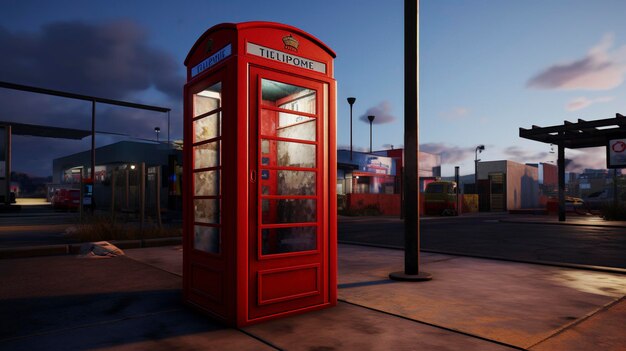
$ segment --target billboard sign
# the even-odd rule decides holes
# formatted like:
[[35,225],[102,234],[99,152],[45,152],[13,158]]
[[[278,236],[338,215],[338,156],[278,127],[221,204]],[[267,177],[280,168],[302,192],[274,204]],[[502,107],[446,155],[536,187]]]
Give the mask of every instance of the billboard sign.
[[626,168],[626,137],[621,139],[612,139],[608,141],[607,148],[607,168]]

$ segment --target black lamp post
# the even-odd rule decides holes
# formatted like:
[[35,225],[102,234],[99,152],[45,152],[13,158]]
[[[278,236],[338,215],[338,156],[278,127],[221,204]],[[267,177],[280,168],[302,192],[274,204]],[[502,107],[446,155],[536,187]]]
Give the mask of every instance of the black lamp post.
[[156,141],[159,142],[160,127],[155,127],[154,130],[156,134]]
[[368,119],[370,123],[370,153],[372,153],[372,123],[375,118],[375,116],[374,115],[370,115],[369,114]]
[[475,181],[474,185],[475,189],[475,193],[478,194],[478,186],[477,182],[478,178],[477,171],[477,167],[478,161],[480,161],[477,157],[478,153],[479,153],[485,150],[485,146],[481,144],[482,145],[478,145],[475,150]]
[[352,160],[353,154],[353,149],[352,130],[352,109],[354,102],[355,104],[356,98],[354,97],[348,97],[347,100],[350,106],[350,160]]

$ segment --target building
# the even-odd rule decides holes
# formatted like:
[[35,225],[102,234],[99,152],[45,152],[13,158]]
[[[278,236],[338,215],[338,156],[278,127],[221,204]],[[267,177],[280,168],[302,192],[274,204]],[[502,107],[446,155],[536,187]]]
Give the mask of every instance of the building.
[[[124,186],[126,190],[117,198],[124,198],[128,203],[128,197],[134,198],[140,183],[137,179],[140,165],[145,163],[148,182],[154,182],[156,173],[160,171],[161,187],[161,203],[167,202],[169,208],[176,207],[181,197],[182,151],[175,149],[164,143],[156,143],[129,141],[123,141],[95,149],[94,196],[98,207],[110,206],[112,194],[112,178],[114,171],[118,175],[116,187]],[[49,192],[60,187],[78,187],[82,179],[90,177],[91,173],[91,151],[85,151],[62,157],[53,160],[53,184],[49,184]]]
[[499,161],[490,161],[478,162],[477,167],[477,174],[479,194],[479,204],[481,211],[504,211],[522,209],[539,208],[539,194],[538,167],[534,167],[507,160],[501,160]]
[[[403,149],[389,149],[371,153],[353,152],[351,161],[349,150],[337,150],[338,169],[337,194],[360,193],[385,194],[399,194],[402,190]],[[423,192],[427,183],[441,178],[441,156],[419,151],[418,174],[420,182],[419,190]]]
[[353,152],[351,160],[349,150],[337,150],[337,194],[361,193],[380,194],[394,194],[399,192],[396,186],[396,160],[392,158],[379,155],[359,152]]

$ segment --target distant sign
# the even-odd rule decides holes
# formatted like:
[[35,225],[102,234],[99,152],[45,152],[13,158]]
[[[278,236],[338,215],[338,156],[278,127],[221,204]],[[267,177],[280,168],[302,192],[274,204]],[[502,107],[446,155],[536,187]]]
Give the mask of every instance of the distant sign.
[[622,139],[613,139],[608,141],[607,148],[607,168],[626,168],[626,138]]

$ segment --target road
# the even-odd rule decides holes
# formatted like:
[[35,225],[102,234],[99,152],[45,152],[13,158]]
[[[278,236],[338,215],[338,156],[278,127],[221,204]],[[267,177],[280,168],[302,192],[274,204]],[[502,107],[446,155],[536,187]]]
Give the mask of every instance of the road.
[[9,213],[0,213],[0,248],[43,245],[54,244],[63,244],[73,242],[64,235],[67,228],[78,222],[78,214],[70,212],[56,212],[48,205],[34,205],[32,206],[23,206],[21,211]]
[[[509,223],[505,221],[514,219],[514,215],[487,215],[464,217],[438,217],[424,218],[420,222],[421,249],[428,250],[527,261],[542,261],[622,268],[626,268],[626,229],[622,228],[544,224],[528,223]],[[403,248],[404,223],[398,218],[378,217],[340,217],[338,224],[338,236],[340,241],[380,245]]]
[[[514,219],[516,215],[498,214],[479,214],[481,215],[450,217],[423,217],[420,222],[421,248],[425,250],[528,261],[542,261],[622,268],[626,268],[626,229],[595,226],[578,226],[523,223],[509,223],[504,221]],[[64,235],[66,229],[78,222],[78,213],[55,212],[48,206],[24,206],[22,211],[15,213],[0,213],[0,248],[54,244],[64,244],[73,242]],[[383,217],[340,217],[338,224],[339,241],[371,244],[403,248],[403,221],[397,218]]]

